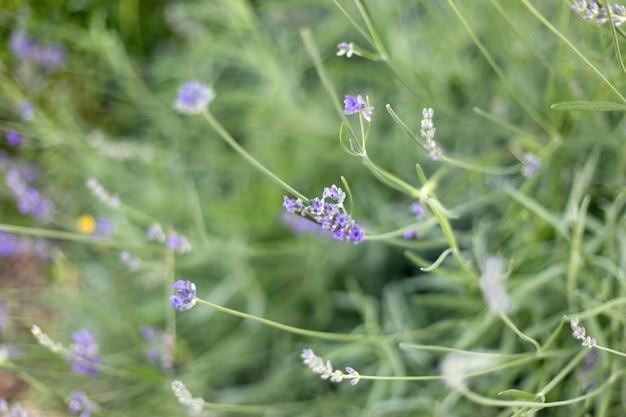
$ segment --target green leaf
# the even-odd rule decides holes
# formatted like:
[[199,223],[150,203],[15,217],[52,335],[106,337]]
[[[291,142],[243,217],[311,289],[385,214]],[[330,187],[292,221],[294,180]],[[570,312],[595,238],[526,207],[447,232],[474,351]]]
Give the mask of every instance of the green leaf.
[[509,390],[502,391],[497,394],[500,396],[505,395],[509,395],[521,400],[530,400],[535,399],[536,395],[532,393],[527,392],[515,389],[507,389]]
[[551,109],[559,111],[621,111],[626,112],[626,105],[612,102],[596,101],[573,101],[569,102],[556,103],[551,105]]

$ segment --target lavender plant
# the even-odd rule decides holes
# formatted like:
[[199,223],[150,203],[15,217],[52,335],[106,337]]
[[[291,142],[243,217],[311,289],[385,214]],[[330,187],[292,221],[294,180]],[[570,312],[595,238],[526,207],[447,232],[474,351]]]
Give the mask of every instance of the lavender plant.
[[96,0],[50,15],[51,1],[5,6],[5,50],[0,53],[4,138],[0,171],[5,176],[0,237],[0,368],[18,387],[0,394],[0,414],[152,415],[433,416],[622,415],[624,271],[626,266],[623,116],[623,6],[602,1],[520,2],[313,1],[301,6],[267,1],[186,2],[133,7]]

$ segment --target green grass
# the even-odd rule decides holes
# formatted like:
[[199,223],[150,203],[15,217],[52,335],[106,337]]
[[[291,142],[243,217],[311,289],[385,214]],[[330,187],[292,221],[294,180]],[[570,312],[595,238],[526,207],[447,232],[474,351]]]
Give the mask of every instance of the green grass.
[[[4,144],[3,175],[13,163],[37,165],[40,176],[31,184],[55,204],[52,216],[45,222],[20,213],[8,184],[0,184],[0,229],[22,239],[45,239],[47,258],[30,255],[0,258],[0,298],[5,304],[9,323],[0,335],[0,344],[21,353],[0,362],[0,377],[25,381],[21,387],[0,394],[36,414],[67,415],[66,397],[80,389],[100,407],[95,416],[170,416],[188,412],[171,391],[171,381],[182,380],[193,396],[204,398],[206,415],[323,416],[579,416],[620,417],[624,410],[623,346],[626,275],[624,93],[626,74],[618,57],[625,38],[608,23],[598,25],[571,11],[569,2],[511,1],[222,0],[177,2],[117,1],[28,2],[15,0],[0,7],[3,48],[0,52],[1,132],[14,129],[28,139],[16,148]],[[294,197],[229,146],[227,135],[279,179],[311,200],[327,186],[348,184],[352,202],[345,205],[367,236],[359,245],[292,232],[280,219],[284,194]],[[74,332],[87,328],[98,344],[102,362],[96,376],[75,375],[62,354],[50,352],[29,333],[33,324],[68,349]],[[61,69],[47,70],[31,60],[20,60],[7,48],[11,33],[19,27],[43,43],[62,42],[68,55]],[[172,108],[180,85],[191,78],[212,86],[217,96],[204,115],[181,115]],[[488,257],[499,256],[503,269],[494,272],[511,300],[509,310],[493,315],[480,290]],[[299,354],[308,347],[342,371],[349,365],[363,376],[356,386],[321,379],[303,364]],[[187,237],[193,250],[181,255],[146,237],[146,228],[156,222]],[[445,157],[433,162],[419,143],[422,108],[434,108],[435,139]],[[190,311],[175,312],[169,300],[175,280],[193,281],[200,299]],[[164,337],[160,352],[173,363],[149,363],[140,325],[151,324]],[[367,96],[374,109],[371,124],[342,112],[344,94]],[[97,239],[76,229],[79,216],[108,216],[113,228],[106,238]],[[101,203],[84,184],[92,176],[122,201],[116,209]],[[576,316],[598,345],[590,351],[571,335],[569,321]],[[521,175],[523,157],[531,151],[542,164],[532,178]],[[15,108],[26,98],[34,104],[35,118],[24,122]],[[337,57],[337,43],[353,42],[362,56]],[[143,261],[135,272],[118,259],[124,249]],[[362,144],[367,137],[367,158],[345,152],[351,141]],[[417,221],[409,209],[418,199],[427,210],[426,218]],[[418,227],[419,238],[405,241],[401,232]]]

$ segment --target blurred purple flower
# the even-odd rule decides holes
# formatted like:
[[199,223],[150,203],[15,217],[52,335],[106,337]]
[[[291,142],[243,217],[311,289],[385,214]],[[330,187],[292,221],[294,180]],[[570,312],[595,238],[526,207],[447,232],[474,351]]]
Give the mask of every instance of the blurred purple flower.
[[188,114],[194,114],[201,113],[212,102],[215,97],[213,90],[209,87],[202,83],[197,81],[187,81],[181,85],[174,106],[177,111]]
[[9,39],[9,49],[18,59],[31,61],[36,63],[47,69],[54,70],[63,65],[66,57],[66,51],[63,45],[59,43],[47,44],[42,43],[28,36],[24,30],[19,29],[13,31]]
[[170,287],[176,290],[175,294],[170,296],[170,300],[173,307],[177,310],[182,312],[192,308],[196,302],[196,288],[195,284],[191,281],[179,280]]
[[23,144],[25,141],[25,137],[14,130],[10,128],[7,132],[6,137],[9,146],[17,146]]
[[68,361],[71,365],[74,372],[78,374],[82,373],[89,375],[94,375],[98,373],[96,366],[101,362],[98,352],[99,352],[99,347],[87,329],[82,329],[72,335],[75,343],[70,346],[73,355],[68,357]]
[[66,400],[68,405],[68,411],[72,414],[76,414],[81,411],[80,417],[89,417],[91,411],[94,411],[98,409],[97,404],[90,400],[88,398],[84,392],[80,391],[72,391],[71,396]]
[[52,214],[53,208],[52,202],[44,197],[33,187],[29,185],[28,178],[22,176],[22,172],[19,168],[13,167],[5,173],[5,181],[18,204],[18,209],[21,214],[29,214],[38,219],[44,221],[49,219]]
[[34,115],[34,111],[32,103],[28,100],[24,100],[26,101],[21,102],[19,106],[18,105],[18,110],[22,116],[23,120],[25,121],[29,121],[33,119]]

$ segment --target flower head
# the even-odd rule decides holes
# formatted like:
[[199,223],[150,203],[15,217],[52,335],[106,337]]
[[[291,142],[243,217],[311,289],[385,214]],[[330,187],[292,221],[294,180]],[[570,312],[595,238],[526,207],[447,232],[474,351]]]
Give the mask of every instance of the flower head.
[[345,367],[346,373],[345,373],[340,370],[334,370],[332,364],[329,360],[325,361],[320,357],[316,355],[312,349],[304,349],[301,355],[304,364],[308,366],[314,373],[319,374],[322,379],[328,379],[332,382],[338,383],[350,377],[350,385],[356,385],[360,379],[360,374],[354,369],[350,367]]
[[173,231],[169,231],[166,240],[166,244],[169,249],[175,251],[180,254],[188,253],[191,249],[191,245],[185,236],[177,233]]
[[34,113],[33,106],[31,102],[27,100],[22,102],[18,105],[18,109],[24,121],[29,121],[33,119]]
[[185,311],[192,308],[196,302],[196,288],[195,284],[190,281],[179,280],[170,287],[176,290],[175,294],[170,296],[170,300],[172,305],[176,310],[181,311]]
[[411,206],[410,211],[415,214],[416,218],[416,220],[420,220],[424,218],[426,216],[426,212],[423,206],[418,202],[414,202]]
[[76,414],[80,412],[80,417],[89,417],[91,411],[94,411],[98,409],[98,407],[96,403],[88,399],[85,393],[81,391],[72,391],[70,397],[66,399],[68,406],[68,411],[72,414]]
[[534,153],[530,152],[524,154],[523,158],[522,175],[525,177],[532,177],[540,167],[540,162]]
[[361,95],[355,96],[345,95],[344,104],[344,114],[349,115],[356,113],[360,113],[367,122],[371,121],[371,115],[373,111],[373,107],[368,106],[367,102],[363,98]]
[[53,352],[58,353],[63,351],[63,346],[60,344],[54,341],[36,325],[32,325],[31,332],[35,337],[39,344],[48,348]]
[[111,195],[95,177],[91,177],[86,180],[86,185],[92,193],[99,201],[112,208],[118,208],[120,204],[119,196],[117,194]]
[[200,113],[212,102],[215,97],[213,90],[209,87],[202,83],[197,81],[186,81],[180,88],[174,106],[177,111],[188,114],[196,114]]
[[10,146],[17,146],[23,144],[25,141],[25,137],[14,130],[10,128],[7,132],[6,136],[7,142]]
[[424,149],[430,153],[428,155],[431,160],[439,160],[442,156],[442,150],[437,144],[434,140],[436,129],[434,126],[432,119],[434,115],[434,110],[431,108],[424,108],[422,112],[423,118],[421,122],[421,126],[420,133],[421,137],[425,140]]
[[[605,8],[597,3],[596,0],[572,0],[572,4],[571,9],[576,12],[582,15],[584,20],[595,20],[596,24],[605,24],[609,19],[609,14]],[[619,26],[626,21],[626,8],[621,5],[613,5],[611,8],[611,12],[614,25]]]
[[[293,200],[284,195],[284,200],[283,205],[289,213],[299,213],[303,216],[309,215],[323,228],[330,231],[335,239],[350,242],[357,244],[363,239],[364,233],[358,224],[354,221],[350,215],[344,212],[343,205],[346,195],[342,189],[334,185],[331,187],[326,187],[321,198],[314,198],[307,205],[299,199]],[[332,200],[335,202],[327,202],[326,199]]]
[[171,385],[173,391],[179,402],[189,408],[190,412],[196,413],[200,412],[204,406],[205,402],[201,397],[192,398],[191,394],[184,384],[184,383],[178,380],[174,380]]
[[98,371],[96,367],[101,361],[99,354],[99,348],[89,331],[85,329],[81,329],[81,330],[73,334],[73,339],[75,343],[70,346],[72,354],[67,359],[75,373],[80,374],[95,375]]
[[353,55],[354,51],[353,44],[351,43],[341,43],[337,45],[338,51],[336,54],[338,56],[344,56],[344,55],[348,58],[349,58]]
[[570,321],[570,325],[573,331],[572,336],[577,339],[582,340],[582,346],[591,348],[597,345],[596,339],[586,335],[586,329],[579,325],[579,318],[575,318]]

